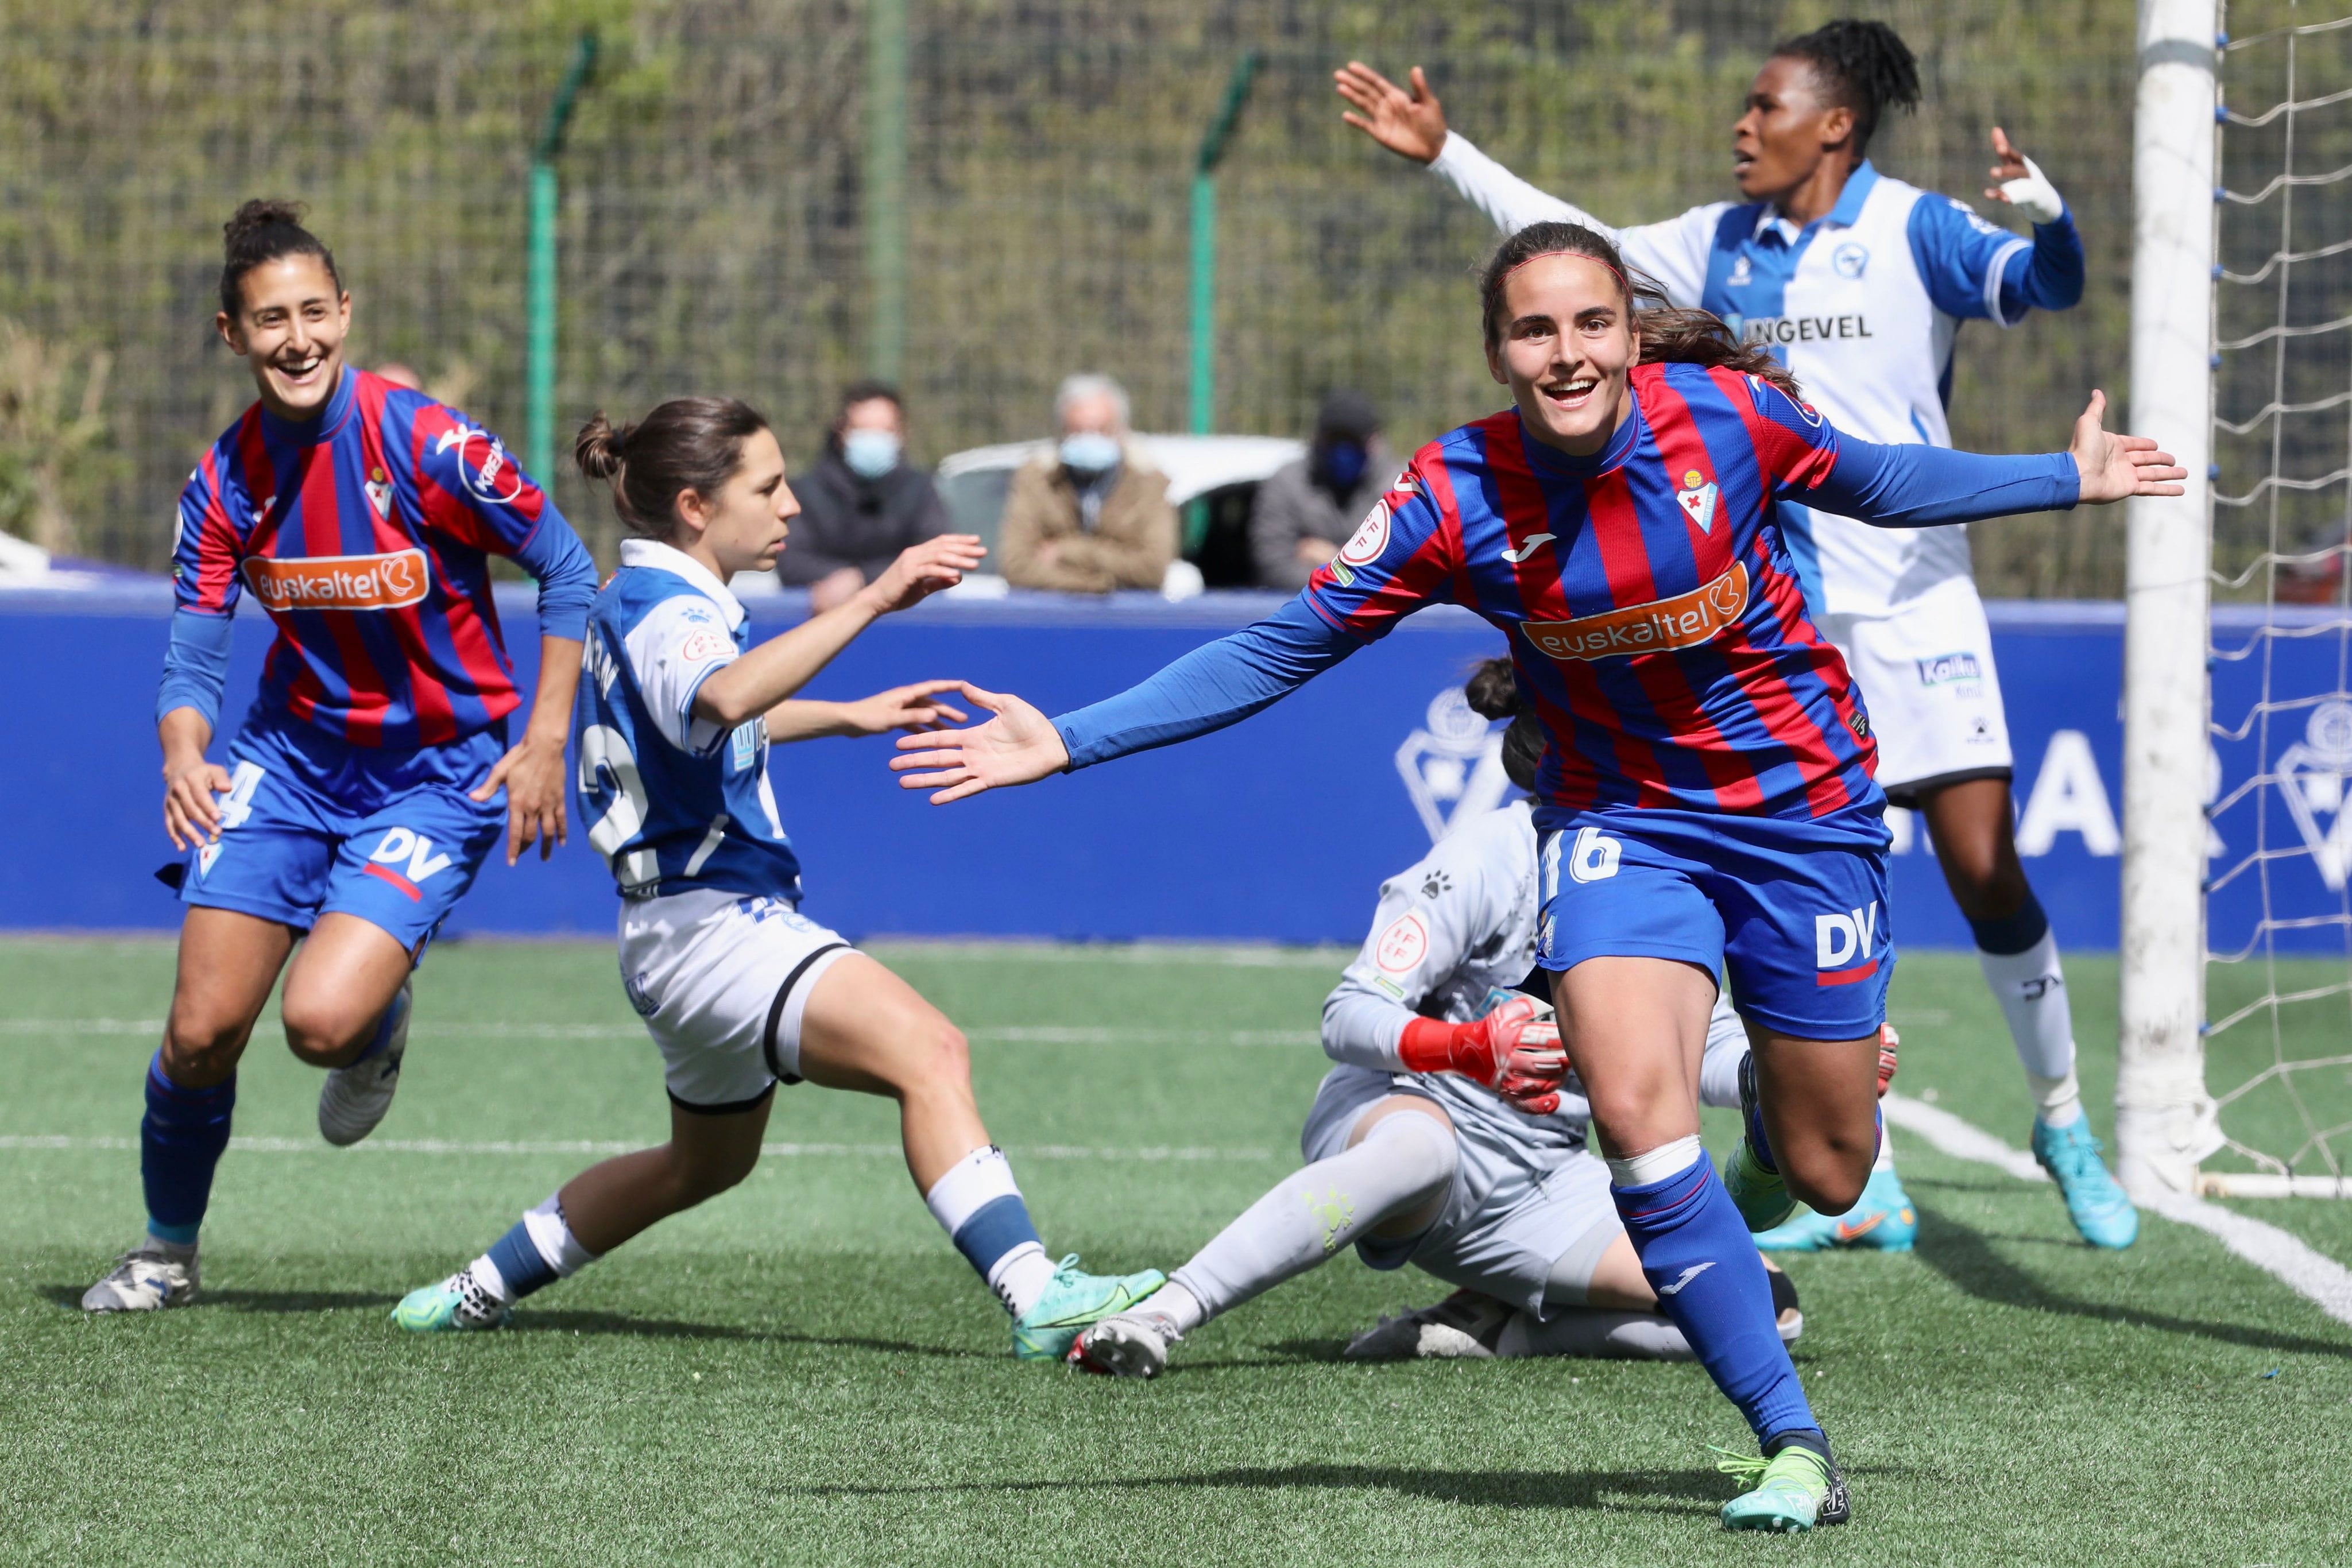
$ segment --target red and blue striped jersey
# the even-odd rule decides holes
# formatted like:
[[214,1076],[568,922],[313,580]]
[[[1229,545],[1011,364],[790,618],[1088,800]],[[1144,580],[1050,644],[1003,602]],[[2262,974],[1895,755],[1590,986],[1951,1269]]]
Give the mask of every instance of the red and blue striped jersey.
[[1601,453],[1580,460],[1529,438],[1514,409],[1466,424],[1421,450],[1347,545],[1311,579],[1302,599],[1333,627],[1369,641],[1424,603],[1447,601],[1472,610],[1508,634],[1521,687],[1531,698],[1549,737],[1538,778],[1538,799],[1569,810],[1621,805],[1818,818],[1877,798],[1870,723],[1840,655],[1809,621],[1796,574],[1774,519],[1774,499],[1820,486],[1838,463],[1838,434],[1820,415],[1755,377],[1719,368],[1662,362],[1632,370],[1633,411]]
[[180,611],[226,617],[249,591],[276,622],[277,636],[266,658],[257,710],[275,709],[361,747],[409,747],[451,743],[484,730],[520,705],[491,591],[488,557],[512,557],[539,580],[541,632],[579,639],[595,584],[593,562],[570,526],[494,436],[454,410],[369,373],[351,370],[317,421],[294,424],[255,404],[205,454],[181,497],[173,574]]

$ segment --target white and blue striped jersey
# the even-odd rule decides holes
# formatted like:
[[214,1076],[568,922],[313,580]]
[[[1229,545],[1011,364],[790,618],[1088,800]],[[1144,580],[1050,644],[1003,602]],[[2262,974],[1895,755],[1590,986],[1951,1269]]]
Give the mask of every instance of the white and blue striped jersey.
[[747,612],[723,583],[688,555],[656,541],[629,538],[621,545],[622,567],[597,594],[588,612],[583,677],[575,707],[579,790],[592,845],[604,856],[625,897],[646,897],[703,889],[799,901],[802,894],[799,862],[781,822],[766,768],[768,744],[764,716],[730,729],[693,712],[700,685],[739,657],[750,643]]
[[[1811,402],[1840,429],[1878,444],[1951,445],[1946,413],[1958,324],[1977,317],[2009,327],[2034,308],[2068,308],[2080,298],[2084,268],[2081,243],[2068,214],[2037,228],[2031,241],[1987,220],[1962,203],[1879,174],[1866,161],[1852,174],[1833,211],[1801,227],[1766,203],[1708,203],[1665,222],[1618,229],[1527,183],[1454,132],[1431,167],[1507,233],[1540,221],[1577,222],[1613,237],[1629,264],[1660,282],[1672,303],[1714,312],[1748,341],[1769,345],[1790,368]],[[1890,530],[1782,503],[1782,529],[1815,614],[1885,616],[1940,583],[1970,571],[1965,525]]]

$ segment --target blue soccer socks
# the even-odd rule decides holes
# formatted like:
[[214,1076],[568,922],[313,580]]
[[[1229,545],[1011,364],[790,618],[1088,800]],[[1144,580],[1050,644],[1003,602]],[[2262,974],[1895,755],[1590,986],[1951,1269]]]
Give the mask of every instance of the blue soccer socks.
[[141,1125],[142,1173],[150,1233],[160,1240],[182,1247],[194,1245],[206,1211],[216,1166],[228,1143],[236,1093],[235,1077],[210,1089],[190,1089],[174,1083],[164,1074],[160,1050],[147,1070],[145,1087],[146,1110]]
[[559,1192],[528,1213],[467,1270],[480,1286],[501,1302],[509,1303],[572,1274],[602,1256],[586,1249],[574,1237],[562,1212]]
[[1701,1151],[1679,1170],[1642,1186],[1612,1186],[1612,1196],[1662,1310],[1677,1326],[1717,1385],[1740,1410],[1760,1439],[1818,1428],[1777,1327],[1770,1286],[1746,1223]]
[[970,1151],[936,1182],[925,1195],[926,1207],[1015,1320],[1024,1316],[1043,1296],[1055,1279],[1055,1263],[1047,1257],[1003,1150],[991,1144]]

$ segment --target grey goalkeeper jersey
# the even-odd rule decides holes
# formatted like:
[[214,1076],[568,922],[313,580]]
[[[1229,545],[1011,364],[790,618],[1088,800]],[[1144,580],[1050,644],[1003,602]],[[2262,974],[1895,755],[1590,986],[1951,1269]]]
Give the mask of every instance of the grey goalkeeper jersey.
[[[1403,1028],[1416,1014],[1454,1024],[1477,1019],[1511,998],[1535,966],[1535,934],[1538,916],[1538,848],[1528,804],[1522,799],[1471,821],[1439,841],[1423,860],[1382,883],[1372,931],[1325,1004],[1321,1034],[1325,1051],[1336,1061],[1397,1073],[1442,1103],[1459,1125],[1465,1119],[1534,1149],[1565,1150],[1583,1147],[1591,1112],[1571,1075],[1558,1112],[1539,1116],[1517,1110],[1489,1090],[1454,1073],[1407,1075],[1398,1054]],[[1710,1023],[1702,1093],[1707,1103],[1736,1103],[1736,1069],[1747,1048],[1744,1029],[1720,993]]]

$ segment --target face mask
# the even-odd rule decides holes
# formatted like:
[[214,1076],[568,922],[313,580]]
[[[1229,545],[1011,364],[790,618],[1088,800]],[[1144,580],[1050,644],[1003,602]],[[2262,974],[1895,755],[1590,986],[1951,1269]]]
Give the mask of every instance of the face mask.
[[880,429],[862,428],[846,432],[842,440],[843,460],[855,474],[870,480],[883,477],[898,465],[902,450],[900,439],[894,434]]
[[1063,465],[1076,473],[1097,475],[1107,472],[1119,462],[1120,447],[1116,438],[1101,433],[1084,432],[1067,435],[1059,443],[1058,455]]
[[1322,463],[1325,475],[1333,485],[1341,488],[1352,487],[1361,476],[1368,463],[1367,448],[1362,444],[1351,442],[1335,442],[1325,448]]

